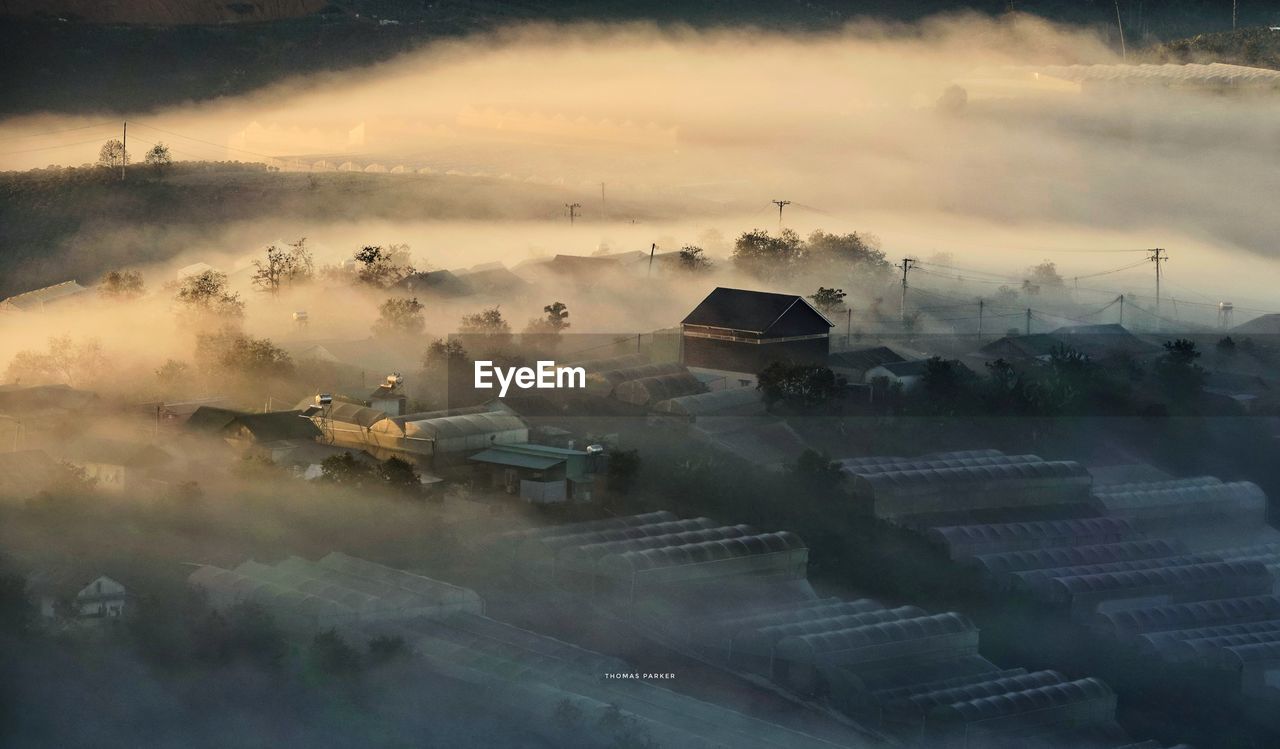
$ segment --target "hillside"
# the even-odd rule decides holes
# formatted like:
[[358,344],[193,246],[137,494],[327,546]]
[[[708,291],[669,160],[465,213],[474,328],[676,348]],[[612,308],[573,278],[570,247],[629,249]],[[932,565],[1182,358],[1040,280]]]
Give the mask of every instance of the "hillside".
[[[132,167],[129,180],[122,185],[115,174],[96,168],[35,170],[21,173],[0,173],[0,269],[0,297],[73,278],[89,283],[110,269],[165,261],[185,250],[183,238],[221,231],[231,224],[262,219],[293,221],[302,226],[325,222],[455,220],[492,221],[517,220],[559,220],[567,197],[560,188],[494,179],[444,175],[385,175],[354,173],[299,173],[270,171],[260,164],[204,164],[187,161],[161,180],[142,167]],[[673,214],[679,208],[659,200],[637,205],[620,196],[610,201],[616,210],[640,220]]]
[[118,0],[114,2],[99,0],[0,0],[0,14],[18,17],[37,17],[63,19],[95,23],[155,24],[162,25],[234,23],[265,21],[300,17],[316,13],[326,6],[325,0],[243,0],[236,2],[222,2],[218,0]]
[[1153,61],[1178,63],[1217,62],[1280,69],[1280,31],[1272,31],[1267,28],[1252,28],[1237,31],[1202,34],[1187,38],[1170,41],[1156,46],[1150,54]]
[[[10,16],[0,27],[0,115],[43,110],[74,113],[140,111],[189,100],[201,100],[247,92],[289,76],[366,66],[436,40],[523,22],[616,22],[639,21],[707,27],[748,25],[774,29],[830,30],[860,17],[905,22],[940,13],[973,12],[995,16],[1010,9],[1068,23],[1095,26],[1110,36],[1115,28],[1115,5],[1099,0],[819,0],[784,2],[760,0],[712,0],[675,4],[661,0],[617,0],[549,2],[545,0],[435,0],[333,0],[312,13],[316,0],[257,0],[245,3],[214,3],[203,0],[121,0],[117,2],[0,0],[0,15]],[[1230,28],[1230,7],[1213,0],[1136,0],[1120,3],[1131,46]],[[1241,3],[1239,23],[1245,27],[1280,22],[1280,7]],[[110,24],[77,22],[77,16],[23,13],[34,8],[90,7]],[[152,19],[142,24],[130,23],[138,18]]]

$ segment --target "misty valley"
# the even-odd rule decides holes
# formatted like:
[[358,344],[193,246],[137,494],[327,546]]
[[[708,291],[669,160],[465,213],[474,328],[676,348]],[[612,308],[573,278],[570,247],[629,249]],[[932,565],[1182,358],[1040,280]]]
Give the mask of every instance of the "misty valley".
[[1121,749],[1250,748],[1280,745],[1280,537],[1271,508],[1280,496],[1280,216],[1280,15],[1264,4],[1199,2],[706,4],[305,2],[56,2],[2,6],[6,84],[0,119],[0,745],[18,747],[401,747]]

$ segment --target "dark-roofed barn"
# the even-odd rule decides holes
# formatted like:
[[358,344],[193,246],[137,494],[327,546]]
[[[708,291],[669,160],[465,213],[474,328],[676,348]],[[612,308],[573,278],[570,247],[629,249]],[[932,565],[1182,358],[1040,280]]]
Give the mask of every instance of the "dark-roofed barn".
[[828,355],[831,322],[800,296],[718,287],[699,304],[682,322],[682,357],[685,365],[701,374],[724,378],[722,383],[713,383],[713,388],[754,386],[758,373],[773,361],[826,364]]

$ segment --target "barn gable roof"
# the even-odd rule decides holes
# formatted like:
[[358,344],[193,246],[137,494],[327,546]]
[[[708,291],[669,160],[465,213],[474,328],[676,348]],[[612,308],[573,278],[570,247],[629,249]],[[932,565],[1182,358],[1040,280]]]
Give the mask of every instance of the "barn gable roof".
[[764,334],[797,306],[810,311],[823,331],[834,326],[832,322],[800,296],[768,292],[717,287],[691,312],[682,320],[682,324]]

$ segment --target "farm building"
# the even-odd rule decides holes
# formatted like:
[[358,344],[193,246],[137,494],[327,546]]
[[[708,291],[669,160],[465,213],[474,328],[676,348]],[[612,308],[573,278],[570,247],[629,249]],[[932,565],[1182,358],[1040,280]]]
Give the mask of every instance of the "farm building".
[[1127,484],[1099,489],[1093,492],[1094,504],[1102,514],[1132,518],[1144,527],[1199,526],[1208,523],[1227,523],[1246,526],[1260,526],[1266,523],[1267,499],[1262,489],[1252,482],[1224,483],[1213,477],[1142,484]]
[[1185,552],[1185,547],[1178,541],[1166,539],[1145,539],[1107,544],[1058,547],[976,555],[967,561],[985,575],[995,578],[1020,571],[1035,570],[1056,567],[1066,567],[1174,556]]
[[831,322],[801,296],[718,287],[682,320],[682,362],[697,374],[715,378],[719,386],[712,389],[756,386],[759,372],[774,361],[814,364],[827,364]]
[[22,293],[0,300],[0,311],[29,312],[40,312],[81,299],[90,290],[72,280]]
[[518,417],[508,412],[487,412],[434,418],[420,421],[406,422],[404,426],[406,442],[426,442],[432,454],[458,453],[484,449],[496,445],[507,445],[528,442],[528,426]]
[[1097,611],[1155,603],[1174,603],[1212,598],[1227,598],[1271,593],[1274,580],[1266,567],[1258,562],[1209,562],[1205,563],[1054,578],[1044,583],[1045,596],[1053,604],[1071,608],[1075,615],[1086,615]]
[[598,565],[600,579],[598,591],[628,601],[635,601],[638,595],[660,593],[660,589],[675,586],[718,582],[729,578],[748,577],[764,581],[805,579],[809,550],[798,536],[785,531],[689,544],[683,544],[611,554],[602,558]]
[[764,402],[760,392],[754,388],[732,388],[727,389],[680,396],[661,401],[653,405],[653,411],[665,417],[695,423],[701,417],[732,416],[762,416],[766,411]]
[[875,367],[887,364],[905,361],[906,359],[892,349],[884,346],[875,347],[846,351],[834,352],[829,355],[827,366],[837,374],[845,377],[846,381],[852,383],[863,383],[867,381],[867,373]]
[[62,453],[68,462],[83,469],[88,477],[94,480],[96,489],[115,494],[142,489],[167,465],[175,460],[169,453],[154,445],[90,437],[82,437],[63,446]]
[[531,503],[542,504],[591,501],[596,480],[603,466],[602,450],[583,451],[533,444],[495,444],[468,458],[487,472],[489,485],[517,495]]
[[884,381],[892,385],[899,385],[905,390],[910,390],[919,384],[928,368],[928,360],[910,360],[904,361],[888,362],[871,367],[864,375],[865,382],[872,383],[879,381]]
[[1030,727],[1051,724],[1063,729],[1077,729],[1102,725],[1114,721],[1116,694],[1104,683],[1092,677],[1078,680],[1033,687],[992,697],[978,697],[932,708],[925,718],[924,741],[928,746],[966,748],[990,746],[1003,737],[1016,737]]
[[851,484],[854,496],[867,503],[869,509],[876,517],[888,519],[908,519],[912,517],[966,512],[983,509],[1081,504],[1088,500],[1091,480],[1085,467],[1070,461],[1044,461],[1035,456],[999,456],[916,461],[908,463],[845,469],[853,475]]
[[676,362],[659,362],[624,367],[622,368],[593,370],[587,367],[587,392],[597,395],[610,396],[615,394],[618,387],[628,381],[674,374],[688,374],[688,370]]
[[623,402],[638,406],[651,407],[662,401],[678,397],[706,393],[708,388],[697,378],[686,371],[623,381],[613,390],[613,397]]
[[1132,523],[1118,518],[1078,518],[1078,519],[935,527],[926,532],[926,536],[947,551],[953,560],[989,553],[1075,545],[1089,545],[1125,541],[1137,535]]
[[778,642],[773,652],[773,679],[801,694],[819,694],[830,687],[823,672],[845,666],[918,662],[978,654],[978,631],[968,619],[956,613],[944,613],[814,633],[787,636]]

